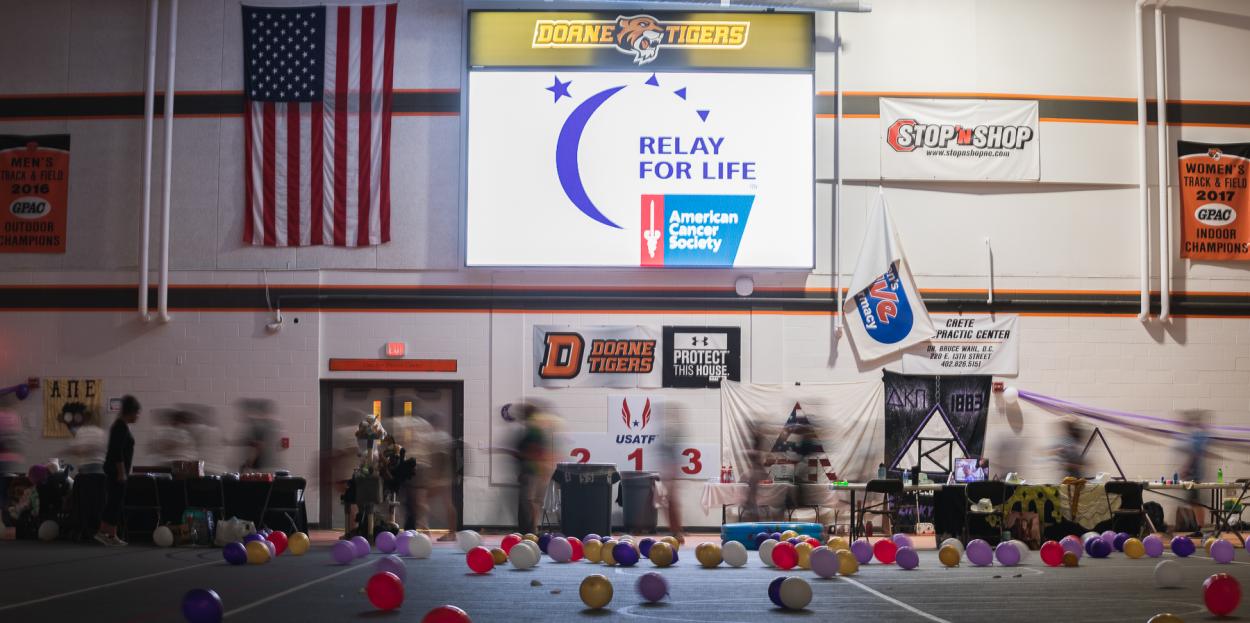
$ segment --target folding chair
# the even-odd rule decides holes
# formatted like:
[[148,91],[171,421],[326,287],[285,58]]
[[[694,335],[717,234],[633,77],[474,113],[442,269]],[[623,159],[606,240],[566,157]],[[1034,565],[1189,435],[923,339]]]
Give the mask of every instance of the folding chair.
[[[867,534],[864,530],[865,515],[875,515],[882,518],[883,533],[889,535],[888,531],[884,530],[885,523],[889,520],[893,513],[891,502],[891,496],[901,495],[904,490],[904,484],[902,480],[896,479],[876,479],[867,481],[864,496],[864,500],[860,502],[856,522],[859,534]],[[883,498],[881,502],[873,504],[867,504],[867,496],[873,493],[883,494]]]
[[186,508],[202,508],[212,512],[216,519],[224,519],[225,507],[225,498],[224,487],[220,476],[213,475],[185,479],[184,484],[184,496]]
[[[293,531],[307,531],[307,522],[303,514],[303,503],[306,479],[297,477],[287,477],[285,478],[275,478],[261,515],[264,525],[285,531],[288,526]],[[274,515],[281,515],[283,524],[279,525],[269,525],[269,518]]]
[[[1127,481],[1109,481],[1104,486],[1104,493],[1106,497],[1108,508],[1111,512],[1112,530],[1116,532],[1125,532],[1133,536],[1139,536],[1142,532],[1146,518],[1143,506],[1143,483]],[[1120,495],[1120,509],[1111,511],[1111,495]]]
[[[153,530],[163,522],[162,509],[159,486],[157,480],[157,476],[149,474],[133,474],[128,476],[123,507],[123,518],[126,535],[137,534],[143,534],[150,537]],[[141,514],[151,518],[151,522],[133,522],[131,517],[135,514]]]
[[[963,534],[963,539],[965,543],[974,538],[981,538],[995,546],[1002,538],[1001,520],[1002,516],[1001,506],[1004,502],[1006,497],[1006,484],[1001,481],[979,481],[966,483],[964,501],[966,512]],[[989,512],[972,510],[970,506],[982,499],[989,499],[993,508]],[[988,518],[994,515],[999,515],[1000,523],[998,527],[990,525]]]

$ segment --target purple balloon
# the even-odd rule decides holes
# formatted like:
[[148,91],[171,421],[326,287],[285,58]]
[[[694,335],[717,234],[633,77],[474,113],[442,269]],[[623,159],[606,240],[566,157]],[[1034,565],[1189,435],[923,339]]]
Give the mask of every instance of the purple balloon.
[[371,551],[371,546],[367,539],[363,536],[354,536],[350,541],[354,547],[357,557],[363,557],[368,555]]
[[394,553],[395,553],[401,556],[411,556],[409,544],[414,535],[406,532],[400,534],[395,540]]
[[797,545],[800,541],[798,537],[793,537],[787,540],[788,543],[792,545]]
[[779,608],[786,608],[781,600],[779,591],[781,584],[788,576],[780,576],[771,581],[768,587],[768,595],[770,600]]
[[779,532],[774,532],[769,535],[769,539],[770,538],[779,542],[782,540],[781,537],[781,533]]
[[402,581],[406,581],[406,566],[402,560],[397,556],[393,555],[387,555],[377,560],[375,564],[375,573],[389,572],[395,575]]
[[1232,561],[1235,555],[1235,550],[1232,544],[1227,541],[1221,539],[1212,544],[1210,552],[1212,558],[1216,563],[1226,564]]
[[898,548],[907,547],[914,547],[912,540],[907,535],[900,533],[896,533],[890,538]]
[[242,542],[245,544],[254,541],[261,541],[265,540],[263,536],[257,533],[251,533],[244,536]]
[[[644,557],[649,557],[650,550],[656,541],[649,537],[643,537],[638,543],[638,552]],[[761,542],[763,541],[757,541],[757,547]]]
[[914,548],[905,545],[898,548],[896,555],[896,564],[900,567],[908,570],[913,569],[919,565],[919,557]]
[[1115,531],[1108,530],[1103,532],[1100,536],[1103,541],[1110,545],[1114,547],[1114,542],[1116,535]]
[[264,544],[269,551],[270,559],[274,559],[277,555],[276,546],[270,541],[268,539],[259,541]]
[[565,537],[553,537],[548,544],[548,554],[553,561],[562,563],[571,561],[573,550],[571,543]]
[[840,565],[836,554],[831,550],[826,547],[821,547],[813,550],[810,555],[810,566],[813,572],[820,577],[825,578],[833,577],[837,572]]
[[871,560],[873,556],[872,546],[865,540],[860,539],[850,544],[850,548],[851,552],[860,564],[868,564]]
[[548,547],[550,542],[553,537],[550,533],[545,533],[539,537],[538,544],[540,549],[543,554],[547,554]]
[[583,542],[591,540],[602,540],[601,536],[595,533],[590,533],[584,537]]
[[355,545],[349,541],[340,540],[333,545],[332,550],[332,555],[336,563],[346,565],[353,561],[357,557]]
[[672,548],[672,563],[670,564],[675,564],[679,562],[679,552],[677,548]]
[[641,597],[649,602],[657,602],[664,598],[668,593],[668,584],[666,579],[660,573],[652,572],[648,572],[639,577],[636,585],[637,591]]
[[993,551],[988,543],[981,539],[974,539],[967,544],[965,552],[967,559],[973,564],[977,566],[987,566],[991,564],[993,560]]
[[1101,539],[1091,539],[1087,547],[1087,550],[1090,555],[1095,558],[1105,558],[1111,554],[1113,550],[1113,546],[1105,540],[1100,538]]
[[378,533],[375,537],[375,544],[380,552],[388,554],[395,552],[396,548],[396,538],[394,534],[385,531]]
[[[630,543],[624,542],[614,545],[612,552],[612,557],[619,566],[628,567],[635,565],[639,560],[639,554]],[[674,550],[673,562],[676,562],[676,553]]]
[[1124,532],[1120,532],[1114,537],[1112,545],[1116,551],[1123,552],[1123,547],[1124,543],[1130,536]]
[[1079,559],[1083,557],[1084,553],[1084,549],[1078,539],[1070,537],[1066,537],[1059,542],[1064,551],[1072,553]]
[[1174,554],[1179,557],[1187,557],[1195,552],[1195,547],[1191,539],[1184,536],[1175,536],[1171,542],[1171,549]]
[[224,615],[224,609],[222,601],[215,591],[207,589],[193,589],[185,594],[182,603],[182,611],[186,620],[190,623],[220,623]]
[[995,549],[995,554],[999,563],[1005,566],[1014,566],[1019,563],[1021,555],[1019,549],[1012,543],[1008,541],[1003,541]]
[[1145,552],[1149,557],[1154,558],[1160,557],[1165,549],[1162,541],[1157,535],[1151,534],[1142,540]]
[[243,544],[235,542],[227,544],[223,549],[223,557],[230,565],[241,565],[246,564],[247,560],[246,548]]

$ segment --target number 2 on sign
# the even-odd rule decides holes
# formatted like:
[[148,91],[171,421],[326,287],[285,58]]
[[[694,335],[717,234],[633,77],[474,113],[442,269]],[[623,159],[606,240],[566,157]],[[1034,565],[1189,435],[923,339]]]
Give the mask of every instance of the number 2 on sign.
[[577,463],[587,463],[590,459],[590,453],[588,449],[584,448],[575,448],[570,452],[570,456],[579,457]]

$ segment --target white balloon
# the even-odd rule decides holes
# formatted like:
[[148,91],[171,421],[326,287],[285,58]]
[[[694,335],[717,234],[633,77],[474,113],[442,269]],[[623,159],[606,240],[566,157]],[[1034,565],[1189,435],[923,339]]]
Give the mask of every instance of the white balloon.
[[1016,403],[1019,397],[1019,389],[1013,386],[1008,386],[1003,392],[1003,397],[1006,402],[1010,404]]
[[519,545],[512,548],[509,557],[509,562],[517,569],[529,569],[538,563],[538,555],[535,550],[538,548],[523,547]]
[[1182,577],[1181,566],[1178,562],[1171,560],[1165,560],[1158,563],[1155,568],[1153,576],[1156,586],[1163,588],[1171,588],[1180,587],[1182,583]]
[[522,545],[529,549],[533,552],[536,557],[535,565],[536,563],[541,561],[542,554],[541,549],[538,544],[532,541],[524,540],[517,544]]
[[791,576],[782,581],[778,591],[781,602],[789,609],[797,610],[805,608],[811,602],[812,596],[812,590],[810,584],[801,577]]
[[772,554],[773,549],[778,543],[778,541],[773,539],[766,539],[759,547],[758,553],[761,560],[767,567],[773,567]]
[[1020,562],[1023,563],[1031,551],[1027,544],[1019,540],[1014,539],[1010,541],[1017,549],[1020,553]]
[[960,552],[961,557],[964,551],[964,547],[962,543],[959,539],[951,537],[947,539],[942,542],[938,548],[939,550],[943,547],[949,545],[953,547]]
[[456,533],[456,543],[462,551],[466,553],[481,544],[481,538],[479,534],[471,530],[464,530]]
[[432,550],[432,545],[428,536],[422,533],[418,533],[407,541],[408,556],[420,559],[428,558],[431,554]]
[[56,521],[48,520],[40,524],[38,531],[38,538],[42,541],[52,541],[57,539],[59,535],[59,525]]
[[167,526],[159,526],[154,530],[153,537],[153,542],[159,547],[169,547],[173,545],[174,539],[172,532]]
[[725,563],[733,567],[742,567],[748,562],[748,556],[746,548],[741,542],[735,541],[728,541],[722,547],[722,557]]

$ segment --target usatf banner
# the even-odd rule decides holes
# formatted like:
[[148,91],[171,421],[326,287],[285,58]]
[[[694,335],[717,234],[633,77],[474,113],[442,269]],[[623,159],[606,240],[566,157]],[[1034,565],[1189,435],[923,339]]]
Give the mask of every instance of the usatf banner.
[[1216,144],[1179,141],[1178,148],[1182,230],[1181,257],[1202,260],[1250,260],[1250,197],[1247,193],[1248,173],[1250,162],[1250,143]]
[[70,142],[70,135],[17,136],[13,135],[0,135],[0,240],[0,253],[64,253],[66,249]]
[[953,100],[880,98],[880,166],[882,179],[901,179],[1039,181],[1040,175],[1038,101],[1000,100]]
[[102,379],[57,378],[45,378],[40,381],[43,387],[44,407],[43,437],[52,438],[63,438],[71,436],[66,423],[72,420],[87,423],[99,423],[103,401]]
[[967,316],[933,316],[936,335],[927,342],[905,352],[902,358],[902,372],[909,374],[971,374],[1015,376],[1019,371],[1019,338],[1017,316]]
[[535,387],[637,387],[652,388],[661,386],[662,378],[659,362],[660,336],[654,328],[638,326],[604,326],[577,328],[566,326],[534,325],[533,379]]
[[903,375],[885,371],[883,377],[885,401],[885,463],[892,469],[907,469],[919,464],[924,472],[953,472],[953,458],[981,457],[984,447],[991,380],[991,376],[919,376]]
[[682,327],[664,326],[663,331],[663,387],[718,388],[722,380],[740,381],[741,351],[740,327]]

